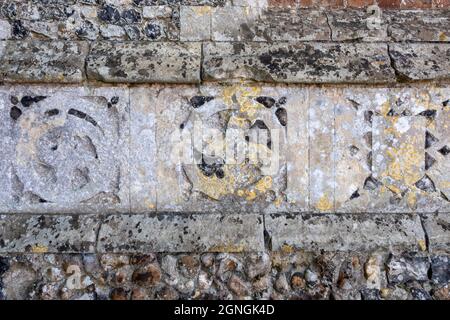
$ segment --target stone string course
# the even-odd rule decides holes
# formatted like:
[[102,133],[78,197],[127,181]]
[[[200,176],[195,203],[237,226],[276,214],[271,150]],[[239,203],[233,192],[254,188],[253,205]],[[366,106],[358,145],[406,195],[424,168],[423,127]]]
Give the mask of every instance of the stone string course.
[[[447,0],[412,1],[320,0],[46,0],[17,1],[0,1],[0,299],[419,299],[450,299],[450,5]],[[223,163],[222,158],[199,151],[196,137],[181,145],[179,138],[194,134],[197,121],[221,134],[203,137],[210,148],[215,146],[219,138],[240,129],[246,133],[244,145],[272,155],[269,165],[249,159],[240,164]],[[202,159],[200,163],[171,161],[181,150]],[[267,131],[269,140],[262,145],[251,140],[255,131]]]

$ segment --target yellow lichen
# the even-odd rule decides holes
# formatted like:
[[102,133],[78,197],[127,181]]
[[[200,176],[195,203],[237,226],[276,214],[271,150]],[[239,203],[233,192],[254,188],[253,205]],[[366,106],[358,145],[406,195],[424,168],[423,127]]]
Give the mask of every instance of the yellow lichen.
[[331,201],[329,200],[327,194],[323,195],[317,203],[316,206],[317,209],[321,211],[328,211],[332,209],[333,207],[333,205]]
[[425,240],[419,240],[418,242],[418,246],[421,251],[426,251],[427,247],[426,249],[426,244]]
[[31,252],[34,253],[44,253],[48,252],[48,247],[43,245],[38,244],[33,246],[32,245]]

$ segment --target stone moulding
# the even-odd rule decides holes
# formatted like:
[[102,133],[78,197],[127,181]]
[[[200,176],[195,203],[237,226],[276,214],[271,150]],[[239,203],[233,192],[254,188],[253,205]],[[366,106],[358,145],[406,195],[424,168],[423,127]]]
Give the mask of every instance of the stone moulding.
[[343,215],[301,214],[253,215],[189,214],[166,213],[154,215],[111,215],[103,217],[96,215],[0,215],[0,252],[33,253],[119,253],[170,252],[245,252],[271,250],[282,250],[287,251],[297,249],[308,251],[351,251],[381,249],[415,251],[424,251],[428,248],[436,252],[448,250],[449,230],[445,227],[448,223],[448,216],[444,214],[423,216],[404,214],[349,214]]

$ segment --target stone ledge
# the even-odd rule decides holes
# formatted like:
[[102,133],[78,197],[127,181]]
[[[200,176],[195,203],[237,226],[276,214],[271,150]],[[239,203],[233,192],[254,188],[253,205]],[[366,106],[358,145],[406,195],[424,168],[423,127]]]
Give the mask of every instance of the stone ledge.
[[88,44],[84,42],[48,41],[42,41],[34,40],[32,41],[0,41],[0,75],[3,81],[11,82],[74,83],[80,82],[85,78],[84,71],[85,58],[88,50]]
[[41,253],[53,252],[56,253],[69,253],[84,252],[91,253],[95,251],[96,233],[99,226],[99,219],[93,216],[73,215],[0,215],[0,253],[22,252]]
[[445,251],[450,252],[450,214],[444,213],[445,214],[429,215],[423,216],[423,221],[424,227],[426,231],[429,244],[429,248],[431,252],[440,251]]
[[114,215],[106,218],[100,229],[98,239],[98,252],[116,253],[121,252],[149,252],[153,251],[162,252],[225,252],[264,251],[263,226],[263,215],[251,214],[242,215],[198,214],[185,215],[175,214],[158,214],[156,215]]
[[88,78],[108,82],[151,83],[155,82],[170,83],[195,83],[200,82],[201,43],[156,43],[134,42],[120,43],[100,42],[94,44],[86,60]]
[[204,45],[203,79],[224,81],[230,79],[239,79],[270,82],[295,83],[387,83],[396,81],[394,71],[391,67],[386,44],[322,43],[278,43],[270,44],[254,42],[251,43],[210,43]]
[[293,247],[305,250],[345,251],[364,250],[373,250],[383,248],[408,250],[413,251],[426,250],[426,240],[419,216],[402,214],[355,214],[351,215],[267,215],[265,219],[265,226],[270,236],[273,250]]

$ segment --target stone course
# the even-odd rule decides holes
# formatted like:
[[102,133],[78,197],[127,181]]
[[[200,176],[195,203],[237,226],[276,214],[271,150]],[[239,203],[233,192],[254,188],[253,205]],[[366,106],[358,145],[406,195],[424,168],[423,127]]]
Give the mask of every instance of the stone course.
[[382,0],[98,0],[5,0],[0,3],[0,299],[338,299],[423,299],[450,300],[450,255],[450,3],[445,0],[414,1]]

